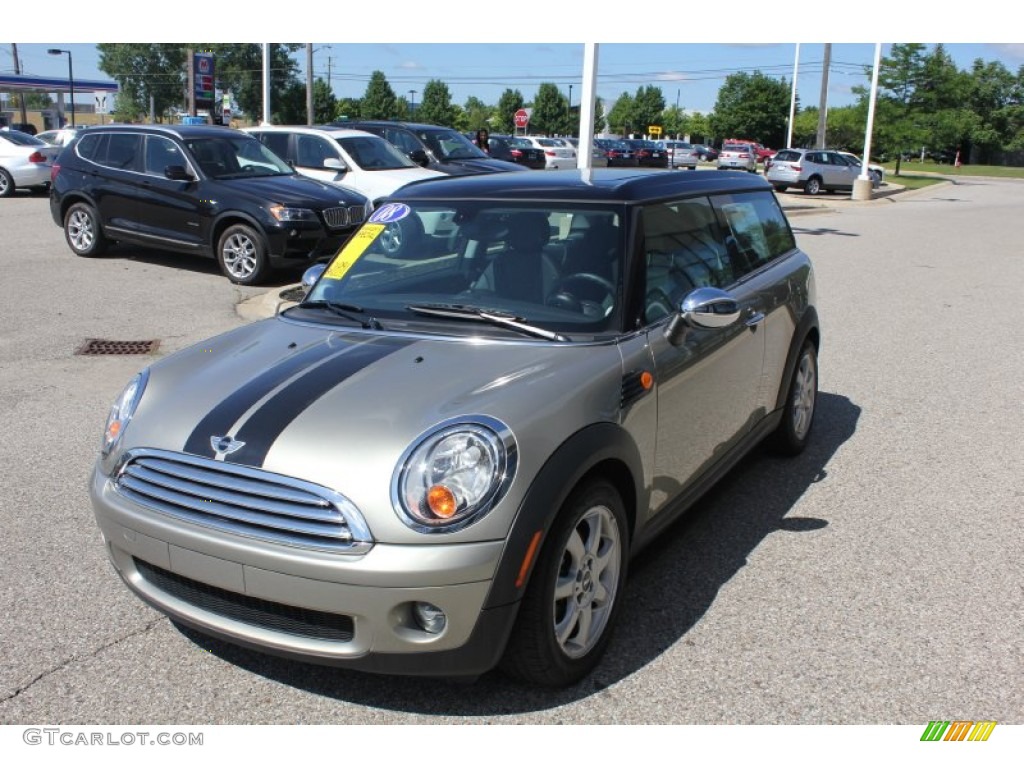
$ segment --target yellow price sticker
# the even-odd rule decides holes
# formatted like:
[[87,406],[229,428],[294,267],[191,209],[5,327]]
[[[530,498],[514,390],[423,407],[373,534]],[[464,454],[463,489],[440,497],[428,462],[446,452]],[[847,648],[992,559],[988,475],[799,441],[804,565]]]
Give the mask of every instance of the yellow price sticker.
[[325,273],[326,279],[341,280],[385,228],[386,224],[373,224],[367,223],[354,235],[350,238],[328,267]]

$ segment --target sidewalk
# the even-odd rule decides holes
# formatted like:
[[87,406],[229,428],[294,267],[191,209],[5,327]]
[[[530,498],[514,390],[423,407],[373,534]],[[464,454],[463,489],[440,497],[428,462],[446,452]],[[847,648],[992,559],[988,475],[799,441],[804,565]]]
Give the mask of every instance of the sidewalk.
[[[846,193],[811,196],[798,192],[776,194],[788,217],[838,211],[849,206],[861,207],[896,202],[897,196],[908,197],[923,192],[933,190],[941,184],[910,190],[901,185],[887,181],[881,188],[872,191],[872,200],[855,201]],[[236,305],[236,311],[243,320],[252,321],[272,317],[281,311],[297,303],[281,296],[295,290],[299,284],[294,284],[274,288],[265,293],[242,302]]]

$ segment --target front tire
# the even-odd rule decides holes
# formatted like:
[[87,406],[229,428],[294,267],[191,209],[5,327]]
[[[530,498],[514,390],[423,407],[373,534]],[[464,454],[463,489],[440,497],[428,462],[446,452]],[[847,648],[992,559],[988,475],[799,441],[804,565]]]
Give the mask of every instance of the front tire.
[[223,273],[231,282],[242,285],[258,285],[270,272],[268,250],[264,240],[256,230],[246,224],[236,224],[227,228],[220,237],[217,250],[218,262]]
[[805,449],[809,439],[815,411],[818,391],[818,378],[817,351],[813,342],[809,339],[804,342],[789,384],[782,419],[773,437],[774,447],[783,454],[794,456],[799,454]]
[[607,647],[621,600],[628,563],[628,530],[623,502],[616,488],[606,480],[596,479],[578,486],[565,502],[549,535],[528,586],[501,667],[506,673],[527,682],[548,687],[561,687],[576,683],[594,669]]
[[100,256],[106,250],[107,242],[102,232],[95,209],[90,205],[79,202],[69,207],[64,216],[64,230],[67,243],[71,249],[76,255],[89,258]]

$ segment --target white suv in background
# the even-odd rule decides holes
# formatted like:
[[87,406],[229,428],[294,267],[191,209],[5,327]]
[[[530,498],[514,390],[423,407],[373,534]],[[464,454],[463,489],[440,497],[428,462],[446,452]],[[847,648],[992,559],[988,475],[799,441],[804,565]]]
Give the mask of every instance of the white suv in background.
[[404,185],[413,181],[443,177],[443,173],[420,167],[385,139],[364,131],[331,127],[281,126],[257,126],[245,130],[256,137],[273,152],[286,161],[299,173],[328,183],[360,192],[375,204]]

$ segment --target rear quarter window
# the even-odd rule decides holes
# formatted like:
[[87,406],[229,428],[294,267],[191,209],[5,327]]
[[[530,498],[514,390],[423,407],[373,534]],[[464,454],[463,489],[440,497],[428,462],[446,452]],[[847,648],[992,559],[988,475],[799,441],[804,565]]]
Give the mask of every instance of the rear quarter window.
[[734,276],[738,278],[755,270],[794,249],[795,242],[791,229],[777,200],[770,191],[715,196],[712,200],[723,230],[726,234],[726,245]]

